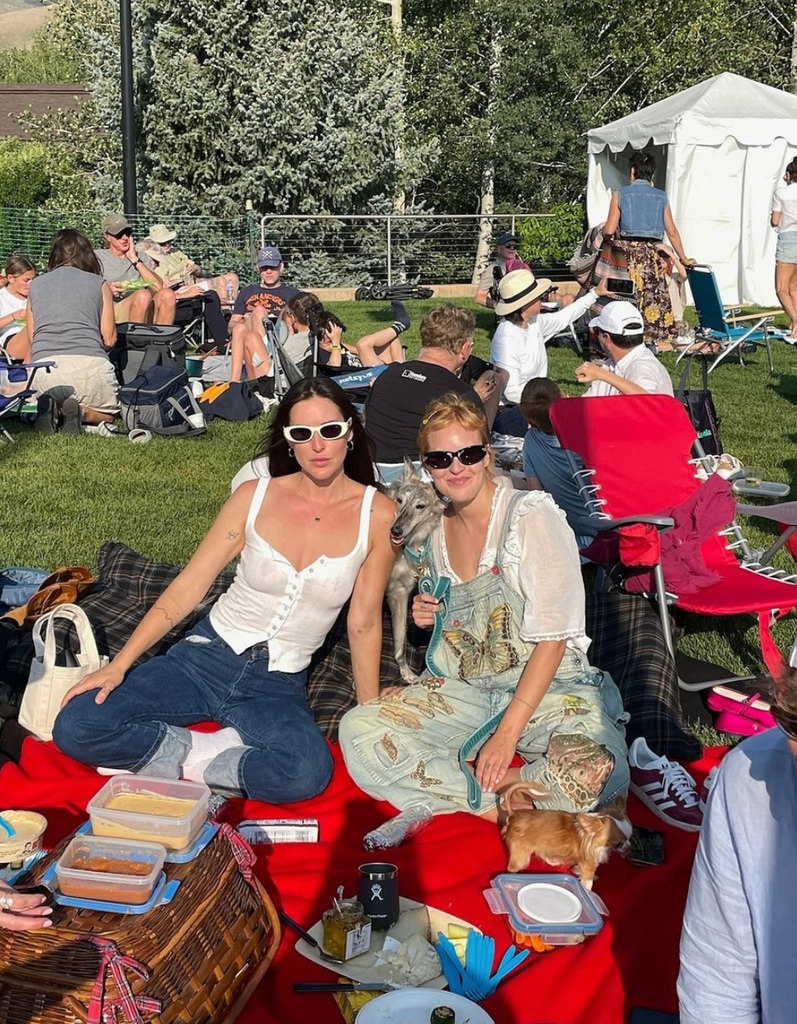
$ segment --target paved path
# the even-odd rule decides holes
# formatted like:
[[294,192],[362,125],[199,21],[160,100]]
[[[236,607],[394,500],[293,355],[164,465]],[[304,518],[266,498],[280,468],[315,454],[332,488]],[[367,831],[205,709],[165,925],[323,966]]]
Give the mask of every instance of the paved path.
[[46,23],[52,11],[52,2],[41,3],[41,0],[0,0],[0,49],[24,46],[29,43],[34,33]]

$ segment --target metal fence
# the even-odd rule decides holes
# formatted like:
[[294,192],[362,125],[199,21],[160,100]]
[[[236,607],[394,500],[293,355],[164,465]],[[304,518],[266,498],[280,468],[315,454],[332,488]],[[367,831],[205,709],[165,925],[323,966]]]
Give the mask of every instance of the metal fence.
[[417,281],[436,284],[467,283],[475,280],[487,261],[491,241],[504,231],[515,230],[517,220],[551,216],[513,213],[496,215],[489,218],[477,215],[408,214],[398,215],[264,215],[261,220],[261,243],[279,246],[292,283],[304,287],[355,287],[375,281],[385,281],[389,284]]
[[[278,244],[286,265],[286,279],[298,287],[356,287],[374,282],[448,284],[473,282],[486,264],[493,240],[504,231],[515,230],[519,221],[551,216],[514,213],[485,218],[479,215],[412,214],[372,215],[264,215],[259,222],[253,213],[227,219],[160,212],[130,217],[136,239],[145,238],[151,225],[160,221],[177,230],[176,246],[187,253],[208,274],[236,271],[244,282],[255,280],[254,257],[257,245]],[[53,235],[61,228],[77,227],[99,247],[102,243],[100,224],[104,213],[96,210],[65,211],[0,208],[0,270],[10,253],[26,253],[41,270],[45,268]]]
[[[137,240],[147,237],[151,224],[162,222],[177,231],[176,247],[184,251],[209,275],[232,271],[238,272],[243,281],[254,280],[253,259],[258,242],[258,225],[255,217],[244,215],[229,219],[164,213],[140,214],[129,218]],[[53,236],[59,229],[70,227],[83,231],[99,249],[102,244],[101,223],[103,212],[91,210],[65,212],[52,210],[35,210],[12,208],[0,208],[0,271],[11,253],[25,253],[41,270],[45,268]]]

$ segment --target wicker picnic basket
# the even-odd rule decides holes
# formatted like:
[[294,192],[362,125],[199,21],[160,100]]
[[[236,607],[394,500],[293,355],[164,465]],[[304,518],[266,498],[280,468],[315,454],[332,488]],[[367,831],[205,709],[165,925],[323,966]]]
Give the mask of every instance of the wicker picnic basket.
[[[167,878],[182,880],[173,901],[141,915],[124,915],[63,907],[63,917],[55,927],[31,932],[11,932],[0,928],[0,1024],[122,1024],[127,1021],[143,1021],[147,1024],[231,1024],[268,969],[280,939],[279,920],[271,900],[246,863],[239,865],[240,839],[224,826],[198,858],[185,864],[166,864]],[[59,857],[66,844],[66,839],[20,883],[39,883],[50,863]]]

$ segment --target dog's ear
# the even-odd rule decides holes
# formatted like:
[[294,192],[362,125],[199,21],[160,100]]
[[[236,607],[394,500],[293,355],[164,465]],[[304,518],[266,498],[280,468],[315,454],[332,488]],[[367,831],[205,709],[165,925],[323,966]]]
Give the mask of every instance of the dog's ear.
[[406,454],[403,461],[404,467],[402,475],[402,479],[406,481],[414,479],[416,475],[415,467],[411,458]]

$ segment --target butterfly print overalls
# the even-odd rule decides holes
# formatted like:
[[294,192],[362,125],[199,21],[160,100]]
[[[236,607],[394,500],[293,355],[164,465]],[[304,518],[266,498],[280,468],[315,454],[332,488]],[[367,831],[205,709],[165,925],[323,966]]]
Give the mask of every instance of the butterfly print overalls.
[[[496,727],[511,700],[521,674],[535,646],[519,636],[524,602],[501,572],[502,555],[519,494],[510,500],[497,546],[496,563],[469,582],[453,583],[439,572],[432,552],[427,553],[422,589],[439,597],[442,602],[426,656],[427,670],[419,684],[404,688],[399,695],[378,699],[349,711],[342,720],[340,737],[349,773],[362,790],[401,809],[422,805],[439,814],[462,809],[483,812],[495,805],[496,795],[481,792],[465,757],[472,757]],[[611,677],[590,666],[585,656],[569,644],[554,678],[515,747],[525,762],[520,775],[545,787],[553,797],[546,807],[569,810],[589,810],[627,788],[628,774],[624,728],[626,720],[619,692]]]

